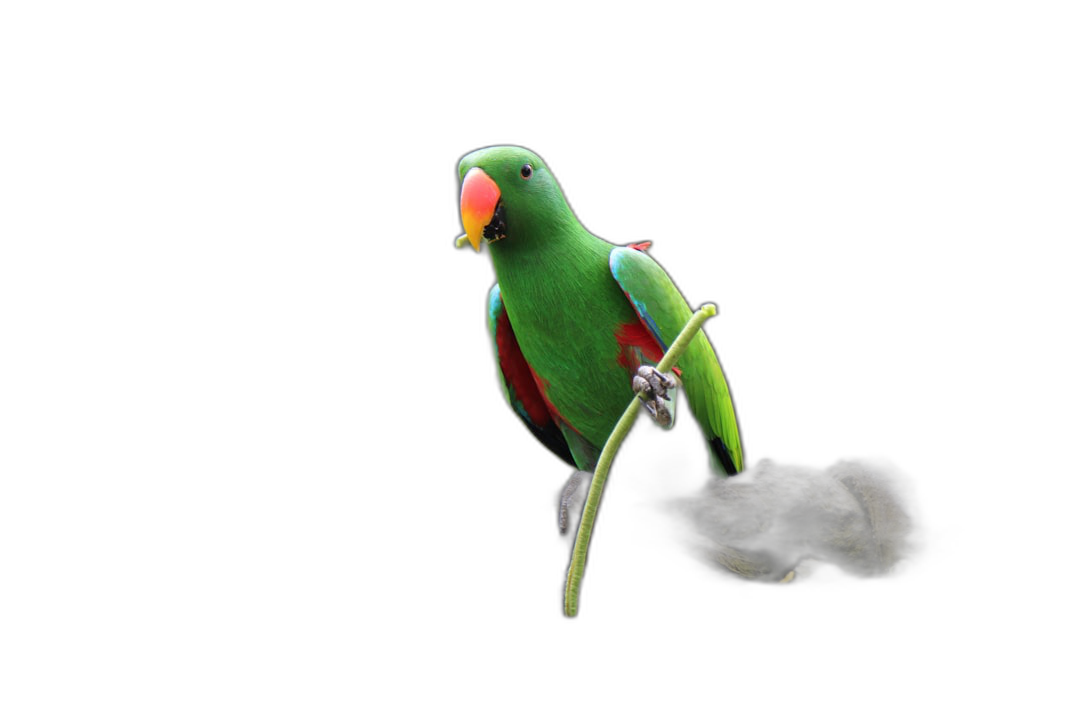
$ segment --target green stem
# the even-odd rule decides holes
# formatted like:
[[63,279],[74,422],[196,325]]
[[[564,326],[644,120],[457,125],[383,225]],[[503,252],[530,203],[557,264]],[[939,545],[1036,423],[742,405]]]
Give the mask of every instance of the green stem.
[[[640,392],[631,401],[606,442],[596,466],[581,519],[570,563],[565,595],[564,612],[568,617],[576,617],[581,583],[585,567],[592,530],[607,476],[614,457],[633,424],[640,407]],[[706,319],[716,314],[716,305],[705,304],[691,317],[656,367],[659,372],[666,373],[674,366]]]

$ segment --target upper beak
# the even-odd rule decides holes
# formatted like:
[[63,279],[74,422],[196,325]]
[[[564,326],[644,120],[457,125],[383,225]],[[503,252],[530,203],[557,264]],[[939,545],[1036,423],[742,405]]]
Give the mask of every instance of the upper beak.
[[496,183],[479,167],[474,167],[468,171],[463,180],[461,194],[461,218],[468,240],[478,252],[484,229],[490,223],[494,215],[501,194]]

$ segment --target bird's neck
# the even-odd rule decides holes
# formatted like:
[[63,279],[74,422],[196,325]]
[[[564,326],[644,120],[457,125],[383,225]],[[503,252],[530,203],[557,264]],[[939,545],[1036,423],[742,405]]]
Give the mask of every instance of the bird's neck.
[[612,245],[590,233],[571,216],[571,223],[557,223],[544,226],[541,233],[535,236],[513,236],[513,227],[508,237],[489,245],[498,283],[506,306],[510,309],[523,303],[545,305],[551,303],[559,304],[567,302],[609,272],[607,264]]

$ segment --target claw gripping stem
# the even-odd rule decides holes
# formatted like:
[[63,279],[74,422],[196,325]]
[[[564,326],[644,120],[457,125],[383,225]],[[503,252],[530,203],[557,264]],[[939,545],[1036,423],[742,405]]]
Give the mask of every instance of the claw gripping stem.
[[[578,598],[586,562],[591,534],[607,475],[615,455],[635,421],[640,405],[640,392],[630,402],[605,444],[597,464],[582,515],[569,567],[564,602],[564,614],[569,617],[577,616]],[[691,317],[656,367],[657,372],[666,373],[674,366],[706,319],[716,314],[716,307],[712,304],[705,304]]]

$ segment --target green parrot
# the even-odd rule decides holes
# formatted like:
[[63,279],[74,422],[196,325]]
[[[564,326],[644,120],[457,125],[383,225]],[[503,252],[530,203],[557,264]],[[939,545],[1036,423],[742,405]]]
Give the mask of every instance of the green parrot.
[[[693,312],[666,272],[645,251],[649,243],[616,246],[590,233],[573,213],[548,165],[536,154],[520,146],[484,147],[461,158],[459,169],[461,217],[466,239],[479,252],[481,240],[487,240],[497,280],[489,295],[488,318],[500,376],[509,404],[536,438],[567,463],[588,474],[593,471],[606,440],[637,390],[647,390],[646,408],[664,426],[672,424],[667,392],[676,382],[653,369]],[[715,470],[729,476],[743,471],[744,461],[736,413],[720,362],[704,333],[698,333],[673,371],[684,389],[692,412],[704,434]],[[575,473],[563,494],[560,524],[565,532],[566,506],[583,473]]]

